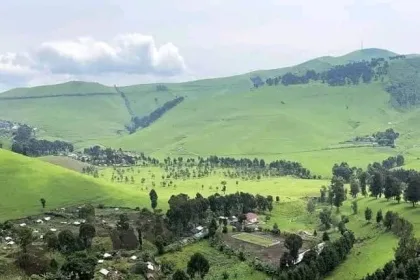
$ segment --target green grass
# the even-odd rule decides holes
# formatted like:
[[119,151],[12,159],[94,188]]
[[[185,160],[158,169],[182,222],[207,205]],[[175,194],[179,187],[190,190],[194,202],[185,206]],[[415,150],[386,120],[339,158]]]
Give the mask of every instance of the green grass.
[[175,263],[178,269],[186,269],[188,261],[193,254],[198,252],[204,255],[208,260],[210,264],[210,271],[205,277],[206,280],[213,279],[223,279],[222,276],[223,272],[227,272],[230,276],[229,279],[258,280],[263,280],[269,278],[261,272],[255,271],[244,262],[240,262],[237,258],[233,256],[229,258],[225,255],[217,250],[209,246],[207,241],[201,241],[201,242],[193,244],[183,248],[181,252],[169,253],[160,258],[171,261]]
[[258,235],[247,233],[240,233],[238,234],[232,235],[233,238],[243,241],[258,245],[264,247],[269,247],[275,244],[277,242],[276,241],[270,238]]
[[18,218],[41,212],[41,205],[39,201],[42,197],[47,199],[47,209],[89,202],[121,205],[128,204],[135,205],[135,203],[146,203],[146,198],[137,193],[130,188],[123,186],[117,186],[80,174],[76,172],[35,159],[29,158],[9,152],[0,149],[0,185],[2,196],[0,203],[0,220],[4,220],[14,218]]

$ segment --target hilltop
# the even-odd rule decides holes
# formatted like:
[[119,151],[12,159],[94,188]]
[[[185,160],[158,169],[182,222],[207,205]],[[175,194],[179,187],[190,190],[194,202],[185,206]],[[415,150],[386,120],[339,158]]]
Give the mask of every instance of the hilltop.
[[[0,94],[0,119],[11,120],[29,124],[37,128],[37,137],[70,141],[80,148],[96,144],[137,151],[160,157],[177,155],[181,156],[214,155],[240,157],[262,157],[268,159],[284,158],[301,162],[316,173],[328,176],[333,163],[344,160],[362,167],[373,161],[380,161],[391,155],[404,154],[409,165],[416,166],[416,159],[420,154],[416,140],[420,132],[413,126],[419,119],[415,89],[420,83],[416,69],[420,68],[420,59],[415,56],[398,56],[392,52],[380,49],[365,49],[337,57],[323,57],[311,60],[293,67],[260,71],[235,76],[182,83],[137,85],[122,87],[109,87],[95,83],[71,82],[57,85],[15,89]],[[309,70],[319,75],[344,64],[371,60],[372,58],[388,64],[386,73],[381,73],[368,83],[362,83],[331,86],[318,80],[300,84],[254,87],[250,78],[257,77],[263,81],[290,73],[294,75],[305,75]],[[371,134],[392,128],[401,134],[395,148],[342,144],[354,138]]]

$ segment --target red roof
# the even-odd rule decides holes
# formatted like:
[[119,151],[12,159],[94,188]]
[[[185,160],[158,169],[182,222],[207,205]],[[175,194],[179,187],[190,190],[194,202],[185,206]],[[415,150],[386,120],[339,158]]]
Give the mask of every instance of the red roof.
[[250,213],[252,212],[245,214],[246,215],[246,219],[249,221],[255,219],[259,218],[258,217],[255,213]]

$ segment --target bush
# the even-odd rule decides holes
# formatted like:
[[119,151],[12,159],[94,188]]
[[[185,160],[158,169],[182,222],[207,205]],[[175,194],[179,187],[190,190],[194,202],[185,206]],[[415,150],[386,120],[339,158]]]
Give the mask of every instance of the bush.
[[27,253],[22,253],[24,254],[20,254],[17,258],[16,263],[27,275],[32,275],[34,274],[39,275],[44,274],[48,272],[50,265],[48,264],[50,264],[49,260],[42,256],[37,256],[33,254]]
[[131,271],[132,273],[140,275],[145,275],[147,272],[147,264],[141,260],[134,265],[132,266]]
[[222,275],[223,277],[223,279],[229,279],[229,273],[226,271],[224,271]]
[[98,209],[104,209],[105,207],[105,205],[103,204],[99,204],[98,207]]
[[223,233],[227,233],[228,231],[228,230],[227,226],[224,226],[222,230]]
[[167,260],[163,259],[161,265],[161,270],[165,275],[169,275],[173,273],[175,269],[176,266],[174,262]]

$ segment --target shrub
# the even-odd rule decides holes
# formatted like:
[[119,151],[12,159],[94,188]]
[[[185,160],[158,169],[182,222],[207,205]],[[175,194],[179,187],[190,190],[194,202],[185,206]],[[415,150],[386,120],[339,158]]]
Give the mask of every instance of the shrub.
[[34,274],[39,275],[47,273],[49,268],[49,264],[50,262],[45,257],[41,256],[37,256],[33,254],[27,253],[23,253],[18,256],[16,262],[19,267],[28,275],[32,275]]

